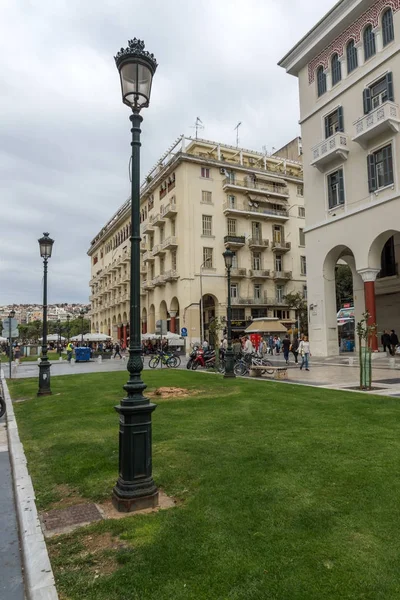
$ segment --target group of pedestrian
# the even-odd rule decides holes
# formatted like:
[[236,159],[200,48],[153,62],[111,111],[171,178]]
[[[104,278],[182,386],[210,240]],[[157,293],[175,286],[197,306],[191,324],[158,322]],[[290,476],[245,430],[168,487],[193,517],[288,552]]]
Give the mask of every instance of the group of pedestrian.
[[388,351],[391,356],[395,356],[397,346],[399,345],[399,339],[394,329],[390,331],[385,329],[381,337],[381,341],[383,348],[384,352]]

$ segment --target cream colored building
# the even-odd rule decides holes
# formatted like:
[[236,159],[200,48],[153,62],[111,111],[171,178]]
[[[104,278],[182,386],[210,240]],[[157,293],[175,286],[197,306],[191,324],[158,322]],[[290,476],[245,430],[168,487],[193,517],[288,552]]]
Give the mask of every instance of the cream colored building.
[[400,284],[397,268],[400,256],[400,196],[399,192],[400,140],[398,136],[400,120],[400,0],[341,0],[279,63],[289,73],[298,77],[299,85],[307,217],[306,226],[309,327],[313,355],[333,355],[339,353],[335,298],[335,265],[339,259],[345,260],[352,268],[356,321],[366,308],[378,326],[378,343],[383,329],[400,329]]
[[[186,327],[189,342],[200,341],[202,325],[207,339],[210,320],[214,317],[226,316],[227,282],[222,253],[227,245],[235,252],[231,289],[233,330],[238,335],[252,318],[265,316],[276,317],[289,325],[295,321],[295,315],[286,304],[284,295],[290,292],[306,293],[306,264],[304,242],[304,204],[301,162],[202,140],[181,136],[148,175],[141,191],[141,208],[142,262],[140,267],[142,332],[154,332],[157,319],[167,319],[170,332],[179,332]],[[91,259],[91,314],[92,330],[111,334],[114,339],[126,340],[129,315],[129,243],[129,201],[127,201],[93,240],[88,253]],[[203,323],[201,323],[199,305],[203,298]]]

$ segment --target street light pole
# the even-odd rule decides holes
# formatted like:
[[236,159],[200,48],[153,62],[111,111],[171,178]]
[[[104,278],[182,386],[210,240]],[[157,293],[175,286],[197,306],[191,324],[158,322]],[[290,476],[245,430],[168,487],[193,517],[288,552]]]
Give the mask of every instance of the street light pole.
[[37,394],[38,396],[51,395],[52,393],[50,386],[50,369],[51,365],[48,360],[47,351],[47,270],[48,260],[51,256],[54,241],[49,237],[49,233],[44,233],[43,238],[39,239],[40,254],[43,259],[44,268],[43,289],[43,321],[42,344],[42,351],[41,360],[39,364],[39,389]]
[[9,377],[11,380],[12,376],[12,325],[12,320],[15,316],[15,312],[13,309],[9,314],[8,321],[9,319]]
[[121,512],[129,512],[158,505],[158,490],[152,478],[151,414],[157,406],[142,394],[147,387],[140,377],[143,366],[141,355],[140,281],[140,138],[142,117],[139,113],[141,109],[149,105],[152,79],[157,66],[154,56],[145,50],[144,42],[135,38],[129,41],[126,49],[122,49],[116,54],[115,60],[120,76],[123,103],[128,105],[132,111],[130,118],[132,138],[131,219],[130,303],[130,329],[128,370],[130,378],[123,388],[127,394],[115,408],[120,416],[119,455],[119,476],[113,491],[112,501],[117,510]]
[[81,323],[81,346],[83,346],[84,328],[84,317],[85,313],[83,309],[81,309],[79,315],[80,313]]
[[224,259],[227,272],[228,293],[227,302],[227,349],[225,355],[225,369],[224,378],[235,378],[234,367],[234,354],[232,345],[231,322],[231,271],[234,254],[228,247],[223,254]]
[[67,338],[68,344],[70,341],[70,316],[68,313],[67,318]]
[[60,357],[62,353],[61,348],[61,323],[60,319],[57,320],[58,336],[58,351]]

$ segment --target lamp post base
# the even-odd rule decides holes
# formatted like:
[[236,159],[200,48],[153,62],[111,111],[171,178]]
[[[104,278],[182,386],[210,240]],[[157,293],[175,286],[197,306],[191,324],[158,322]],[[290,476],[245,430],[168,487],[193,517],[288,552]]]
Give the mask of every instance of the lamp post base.
[[154,493],[149,495],[136,497],[121,497],[115,487],[112,496],[112,502],[115,509],[120,512],[128,513],[150,508],[156,508],[159,504],[159,493],[157,489]]
[[42,396],[53,395],[50,386],[50,370],[51,364],[47,359],[39,363],[39,388],[36,396]]
[[225,355],[225,360],[226,366],[224,376],[224,378],[235,378],[236,376],[234,372],[234,354],[233,350],[228,347],[228,348]]

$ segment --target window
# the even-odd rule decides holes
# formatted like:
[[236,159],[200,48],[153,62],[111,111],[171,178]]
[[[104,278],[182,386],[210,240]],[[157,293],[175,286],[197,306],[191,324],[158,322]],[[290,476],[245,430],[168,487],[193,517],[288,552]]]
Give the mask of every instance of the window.
[[228,235],[235,236],[236,236],[237,226],[237,220],[235,219],[228,219]]
[[207,268],[213,268],[213,248],[211,248],[203,247],[203,259],[204,267]]
[[210,178],[210,170],[209,168],[201,167],[201,177],[206,178]]
[[261,240],[262,238],[261,222],[252,222],[252,238],[255,240]]
[[229,208],[235,209],[236,207],[236,197],[233,195],[228,195],[228,204]]
[[337,84],[342,78],[341,71],[341,63],[338,54],[334,54],[331,60],[332,83],[333,86]]
[[212,234],[212,216],[202,215],[202,235],[205,236],[211,236]]
[[98,256],[96,255],[93,259],[93,265],[96,265],[98,261]]
[[358,67],[358,62],[357,47],[356,49],[354,40],[351,40],[348,44],[346,49],[347,63],[347,73],[349,74]]
[[150,272],[150,279],[154,279],[155,275],[155,269],[154,265],[155,264],[151,265]]
[[265,308],[254,308],[256,309],[251,309],[251,317],[252,319],[259,318],[266,318],[268,315],[268,310]]
[[290,317],[290,311],[284,310],[274,310],[274,318],[280,319],[282,320],[291,318]]
[[302,206],[298,207],[298,217],[303,218],[305,218],[305,207],[300,207]]
[[244,321],[245,319],[245,309],[241,308],[232,308],[232,320],[239,321]]
[[301,246],[305,246],[305,237],[304,230],[303,228],[299,228],[299,245]]
[[171,252],[171,268],[174,270],[176,270],[177,266],[177,251],[175,250]]
[[276,288],[276,301],[281,303],[282,302],[284,301],[285,289],[283,285],[277,285]]
[[164,257],[160,257],[160,274],[164,274],[165,270],[165,259]]
[[279,244],[280,243],[283,241],[283,230],[281,226],[279,225],[274,225],[273,228],[273,240],[274,242]]
[[365,60],[367,60],[374,55],[375,55],[376,51],[375,35],[372,28],[372,25],[368,25],[365,29],[363,34],[364,52],[364,56]]
[[395,256],[395,251],[394,238],[395,237],[391,236],[384,246],[382,250],[381,257],[381,270],[377,277],[381,278],[384,277],[388,277],[397,275],[397,268]]
[[233,269],[237,269],[238,267],[237,255],[236,252],[233,252],[232,261],[232,267]]
[[331,209],[344,204],[345,200],[344,188],[343,173],[343,168],[328,175],[328,203],[329,209]]
[[394,40],[393,14],[390,8],[384,12],[382,18],[382,28],[383,46],[385,46]]
[[176,232],[176,224],[175,219],[173,220],[171,220],[171,236],[175,236]]
[[340,105],[336,110],[325,117],[325,137],[326,139],[333,135],[339,131],[344,132],[343,115],[343,109]]
[[282,257],[281,255],[277,255],[275,258],[275,271],[280,272],[282,271]]
[[367,157],[368,163],[368,175],[369,191],[373,192],[378,189],[394,183],[392,153],[392,148],[390,144],[377,151]]
[[230,297],[233,298],[238,298],[238,284],[236,283],[231,283],[230,288]]
[[261,252],[253,252],[252,255],[252,266],[253,270],[261,270]]
[[307,285],[303,285],[303,296],[304,300],[307,300]]
[[317,89],[318,97],[322,95],[326,92],[327,88],[326,75],[322,66],[320,66],[317,70]]
[[364,89],[363,96],[364,114],[368,114],[372,110],[376,108],[387,101],[394,101],[393,82],[393,77],[390,71],[386,76],[367,88]]
[[161,226],[159,230],[160,242],[161,244],[164,241],[165,237],[164,238],[165,234],[165,230],[164,226]]
[[304,193],[304,186],[302,185],[297,185],[297,195],[303,197]]
[[300,256],[300,267],[301,275],[306,275],[307,271],[306,266],[306,257],[304,256]]
[[262,285],[260,284],[254,284],[254,299],[259,300],[257,299],[261,299],[262,293]]
[[212,204],[212,192],[210,191],[202,191],[202,203],[208,204]]

